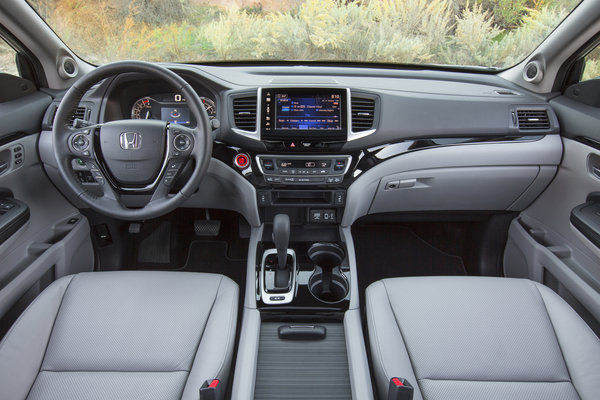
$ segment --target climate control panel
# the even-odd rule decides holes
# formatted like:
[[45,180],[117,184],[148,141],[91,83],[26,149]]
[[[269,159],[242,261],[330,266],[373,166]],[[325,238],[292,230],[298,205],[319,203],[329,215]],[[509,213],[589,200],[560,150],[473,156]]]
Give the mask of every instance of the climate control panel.
[[351,165],[352,157],[345,155],[340,156],[318,155],[312,156],[304,155],[300,156],[280,155],[259,155],[255,157],[260,170],[264,177],[266,183],[281,185],[313,185],[340,184]]

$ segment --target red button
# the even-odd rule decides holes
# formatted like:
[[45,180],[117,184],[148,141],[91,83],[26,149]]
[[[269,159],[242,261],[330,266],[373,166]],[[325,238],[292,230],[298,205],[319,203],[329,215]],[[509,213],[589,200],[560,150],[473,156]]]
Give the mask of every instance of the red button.
[[240,169],[245,169],[249,166],[250,162],[250,159],[248,155],[244,154],[237,154],[234,159],[234,165]]

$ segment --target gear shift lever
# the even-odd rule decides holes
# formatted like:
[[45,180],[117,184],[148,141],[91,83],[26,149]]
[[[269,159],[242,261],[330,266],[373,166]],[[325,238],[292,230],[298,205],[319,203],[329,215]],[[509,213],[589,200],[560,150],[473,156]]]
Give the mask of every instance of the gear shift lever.
[[278,214],[274,216],[273,225],[273,231],[272,238],[277,250],[278,264],[275,276],[275,287],[279,289],[284,289],[288,288],[290,279],[290,272],[287,264],[288,250],[290,231],[290,220],[288,215],[284,214]]

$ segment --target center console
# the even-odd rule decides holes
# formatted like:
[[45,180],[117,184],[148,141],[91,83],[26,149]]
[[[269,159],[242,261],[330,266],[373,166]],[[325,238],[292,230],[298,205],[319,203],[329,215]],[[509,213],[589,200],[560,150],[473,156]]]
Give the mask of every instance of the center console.
[[[299,369],[314,371],[317,376],[327,376],[333,370],[339,373],[339,381],[361,381],[368,399],[370,384],[367,370],[361,370],[353,349],[359,348],[361,358],[364,351],[357,300],[350,293],[358,293],[352,240],[349,231],[340,227],[346,201],[346,195],[359,154],[341,150],[352,134],[352,114],[349,89],[296,87],[292,88],[263,88],[258,90],[256,133],[264,147],[261,151],[243,153],[236,167],[255,187],[261,227],[251,245],[247,290],[255,289],[248,315],[254,314],[242,329],[249,342],[258,343],[257,353],[241,355],[256,362],[256,371],[248,376],[235,394],[268,392],[279,399],[295,394],[304,396],[310,390],[316,390],[325,397],[351,398],[350,384],[334,389],[328,380],[303,379],[295,372]],[[288,380],[295,382],[293,393],[280,382],[287,372],[291,374]],[[303,357],[307,351],[318,352],[323,357]],[[271,373],[274,363],[282,376]]]
[[269,224],[276,213],[283,212],[289,215],[293,223],[317,225],[338,224],[341,220],[346,199],[346,188],[344,184],[356,160],[356,155],[340,153],[342,146],[348,140],[352,125],[349,89],[297,87],[293,88],[263,88],[258,91],[258,127],[261,141],[269,151],[253,155],[254,167],[259,173],[257,189],[257,202],[262,221]]
[[[258,125],[261,141],[269,151],[252,155],[258,174],[257,201],[262,222],[272,229],[271,237],[266,233],[258,253],[258,281],[259,302],[265,306],[287,305],[319,308],[324,307],[342,309],[349,290],[348,270],[344,272],[345,251],[339,243],[338,224],[341,220],[346,198],[345,178],[353,166],[353,155],[339,152],[347,140],[351,125],[350,90],[341,88],[284,87],[280,88],[263,88],[258,91]],[[288,248],[290,232],[292,241]]]

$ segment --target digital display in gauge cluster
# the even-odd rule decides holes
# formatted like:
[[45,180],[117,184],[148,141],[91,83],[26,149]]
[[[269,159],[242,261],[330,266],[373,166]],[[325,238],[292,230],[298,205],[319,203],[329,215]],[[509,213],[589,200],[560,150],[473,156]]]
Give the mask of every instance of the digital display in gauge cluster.
[[[161,93],[139,98],[133,105],[131,111],[131,119],[150,119],[161,120],[188,126],[195,126],[196,123],[183,96],[176,93]],[[216,106],[213,100],[205,97],[200,97],[210,119],[216,118]]]

